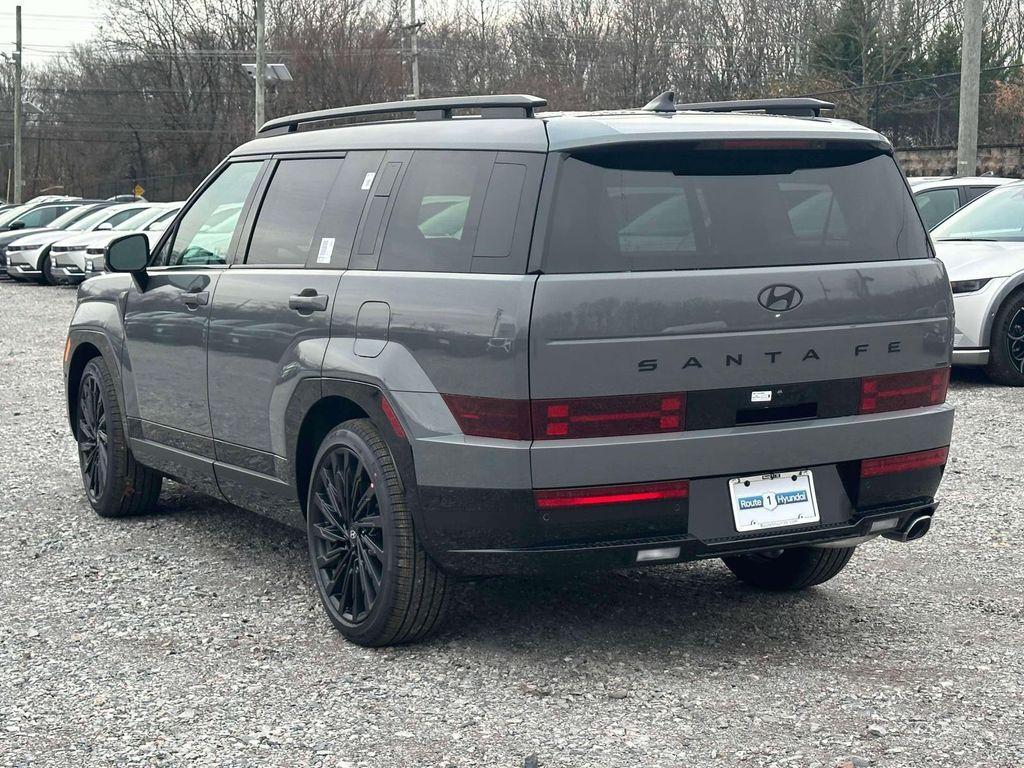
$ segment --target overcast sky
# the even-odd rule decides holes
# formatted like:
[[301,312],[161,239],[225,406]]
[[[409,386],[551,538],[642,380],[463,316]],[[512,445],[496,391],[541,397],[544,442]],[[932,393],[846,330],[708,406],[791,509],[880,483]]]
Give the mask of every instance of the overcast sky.
[[71,45],[84,42],[97,30],[103,0],[0,0],[0,50],[8,53],[13,50],[15,38],[15,7],[20,4],[22,8],[22,21],[24,60],[27,64],[38,64],[61,52],[66,51]]

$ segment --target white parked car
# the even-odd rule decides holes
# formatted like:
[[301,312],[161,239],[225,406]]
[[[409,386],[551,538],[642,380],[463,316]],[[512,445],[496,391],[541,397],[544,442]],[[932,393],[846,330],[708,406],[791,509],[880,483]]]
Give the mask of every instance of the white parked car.
[[946,176],[948,177],[914,177],[908,178],[916,203],[926,227],[930,230],[947,217],[964,206],[997,187],[1017,180],[1012,178],[991,176],[969,177]]
[[8,277],[22,281],[34,279],[45,284],[55,284],[56,278],[52,271],[52,262],[51,249],[54,243],[76,232],[109,231],[122,222],[147,208],[149,204],[138,203],[107,206],[80,220],[66,230],[43,230],[16,240],[8,245],[6,251]]
[[156,238],[169,224],[183,203],[147,204],[142,210],[111,228],[97,231],[76,233],[53,243],[51,249],[52,271],[57,282],[76,284],[87,278],[87,263],[90,258],[99,259],[100,265],[99,271],[103,271],[102,260],[106,245],[117,237],[133,232],[143,232],[154,243]]
[[993,381],[1014,386],[1024,386],[1024,181],[1000,187],[948,217],[930,232],[938,255],[945,264],[953,292],[956,322],[953,358],[954,364],[982,366]]

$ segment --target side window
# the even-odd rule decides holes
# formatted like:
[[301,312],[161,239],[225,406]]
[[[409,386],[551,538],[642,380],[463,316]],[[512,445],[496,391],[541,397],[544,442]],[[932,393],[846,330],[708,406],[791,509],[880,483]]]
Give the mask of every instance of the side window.
[[495,163],[492,170],[482,210],[478,234],[474,252],[474,257],[489,258],[504,258],[510,255],[527,169],[526,165],[507,163]]
[[[357,151],[347,153],[333,188],[330,192],[314,241],[316,246],[310,265],[323,268],[348,268],[361,215],[384,156],[384,151]],[[367,229],[372,229],[374,239],[377,231],[368,223]],[[373,253],[373,245],[368,245],[369,254]]]
[[342,158],[281,160],[278,164],[262,202],[250,242],[246,262],[250,265],[305,265],[312,248],[315,234],[330,192],[343,162]]
[[37,208],[28,212],[16,220],[24,223],[24,228],[44,227],[55,219],[58,214],[58,209],[52,206]]
[[920,212],[925,225],[929,230],[959,208],[959,194],[956,188],[944,188],[921,192],[915,196],[915,201]]
[[968,203],[982,196],[994,188],[990,186],[968,186],[966,189],[966,199]]
[[175,209],[163,214],[156,219],[143,229],[146,231],[162,232],[170,225],[178,211]]
[[380,269],[388,270],[468,272],[475,246],[479,219],[495,155],[488,152],[460,151],[417,151],[402,182],[381,249]]
[[104,229],[111,229],[144,210],[143,208],[134,208],[120,211],[114,214],[99,225]]
[[261,169],[262,161],[230,163],[194,202],[182,218],[174,234],[168,253],[164,259],[169,266],[222,264],[226,262],[233,234],[248,195]]

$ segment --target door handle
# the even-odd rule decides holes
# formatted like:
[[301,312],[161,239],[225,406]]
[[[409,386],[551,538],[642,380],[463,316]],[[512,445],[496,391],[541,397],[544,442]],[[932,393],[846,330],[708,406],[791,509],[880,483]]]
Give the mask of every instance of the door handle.
[[209,292],[201,290],[199,291],[190,291],[182,294],[182,301],[188,308],[193,309],[198,307],[207,305],[209,301]]
[[316,311],[326,311],[328,303],[328,296],[325,294],[319,294],[315,288],[305,288],[297,294],[289,296],[288,308],[303,313],[308,313]]

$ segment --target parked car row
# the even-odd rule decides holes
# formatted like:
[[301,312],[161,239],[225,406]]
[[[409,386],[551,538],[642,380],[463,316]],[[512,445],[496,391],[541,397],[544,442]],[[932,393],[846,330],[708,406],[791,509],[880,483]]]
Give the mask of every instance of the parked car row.
[[151,203],[143,200],[124,203],[108,200],[63,199],[58,201],[31,203],[0,212],[0,273],[16,281],[34,281],[46,284],[77,283],[104,270],[103,252],[106,244],[116,237],[132,232],[142,232],[150,238],[157,236],[173,219],[182,203]]

